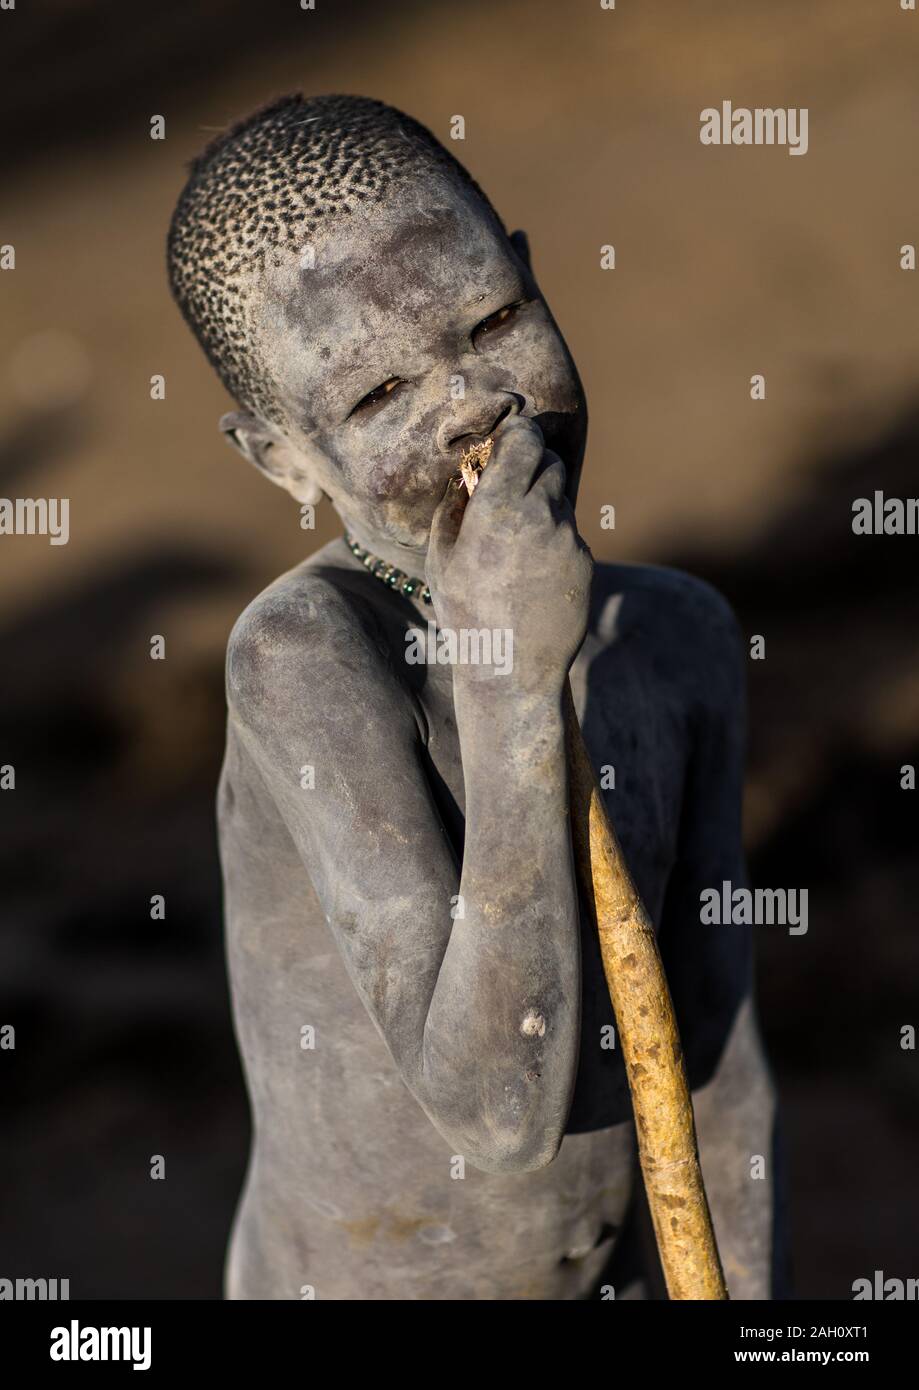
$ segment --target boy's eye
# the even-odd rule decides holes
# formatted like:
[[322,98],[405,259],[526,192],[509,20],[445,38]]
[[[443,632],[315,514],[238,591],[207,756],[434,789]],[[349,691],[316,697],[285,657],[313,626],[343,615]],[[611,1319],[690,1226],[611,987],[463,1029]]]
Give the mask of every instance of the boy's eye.
[[478,337],[489,333],[502,326],[516,314],[517,310],[521,307],[519,303],[515,303],[503,307],[480,322],[473,331],[473,337]]
[[402,383],[402,379],[393,377],[365,395],[352,409],[351,415],[367,407],[378,404],[383,401]]

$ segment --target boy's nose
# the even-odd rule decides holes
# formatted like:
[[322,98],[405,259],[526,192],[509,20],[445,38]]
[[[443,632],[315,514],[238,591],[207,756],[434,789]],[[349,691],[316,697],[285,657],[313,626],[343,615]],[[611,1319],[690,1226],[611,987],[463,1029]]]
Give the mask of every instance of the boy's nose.
[[522,396],[514,392],[504,391],[497,401],[464,402],[466,409],[460,419],[455,416],[440,428],[438,443],[443,453],[466,448],[475,440],[482,439],[494,433],[503,421],[513,415],[521,414],[526,403]]

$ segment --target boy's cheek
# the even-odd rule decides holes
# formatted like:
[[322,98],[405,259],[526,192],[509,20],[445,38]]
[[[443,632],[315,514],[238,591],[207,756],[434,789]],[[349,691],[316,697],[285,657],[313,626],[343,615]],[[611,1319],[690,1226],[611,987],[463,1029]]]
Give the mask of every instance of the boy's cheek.
[[392,437],[386,449],[361,458],[352,459],[347,470],[349,492],[374,507],[398,502],[400,510],[432,515],[452,472],[452,462],[437,452],[431,435],[410,432]]
[[579,407],[580,390],[566,347],[557,333],[545,321],[536,321],[516,331],[504,346],[504,350],[495,354],[495,366],[501,370],[505,389],[524,395],[536,414],[547,412],[576,412]]
[[430,410],[412,419],[388,423],[382,418],[357,439],[349,440],[346,459],[340,458],[349,490],[374,505],[395,501],[409,506],[416,501],[423,502],[433,497],[432,511],[456,466],[438,447],[438,431],[443,419],[443,410]]
[[531,354],[531,380],[530,393],[534,399],[537,414],[545,411],[564,412],[575,412],[579,407],[580,387],[572,370],[570,360],[562,342],[554,337],[544,342],[542,351]]
[[393,454],[374,463],[367,476],[364,489],[365,494],[370,501],[376,504],[399,500],[403,505],[409,505],[430,493],[433,480],[427,477],[414,458],[407,458]]

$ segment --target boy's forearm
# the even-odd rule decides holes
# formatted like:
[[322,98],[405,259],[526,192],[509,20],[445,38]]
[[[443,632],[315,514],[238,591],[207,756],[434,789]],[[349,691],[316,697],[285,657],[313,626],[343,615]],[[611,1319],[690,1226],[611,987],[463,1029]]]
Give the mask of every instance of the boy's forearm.
[[470,1160],[483,1168],[522,1169],[541,1166],[554,1158],[564,1130],[577,1063],[580,997],[580,961],[578,907],[568,821],[568,789],[561,690],[536,693],[499,688],[491,682],[455,682],[455,705],[466,783],[466,828],[459,903],[425,1027],[424,1068],[427,1088],[437,1090],[439,1112],[449,1114],[451,1133],[467,1136]]

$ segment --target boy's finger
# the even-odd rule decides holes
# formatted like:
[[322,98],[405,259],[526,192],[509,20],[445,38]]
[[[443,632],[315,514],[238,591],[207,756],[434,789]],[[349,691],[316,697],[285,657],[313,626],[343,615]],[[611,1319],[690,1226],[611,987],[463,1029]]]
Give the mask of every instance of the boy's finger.
[[452,479],[434,514],[432,521],[428,549],[428,566],[436,568],[444,561],[455,543],[461,526],[467,499],[466,487]]
[[549,449],[545,449],[530,490],[535,491],[539,490],[554,502],[559,502],[563,498],[567,478],[566,469],[559,455]]
[[494,447],[491,458],[481,473],[472,501],[480,496],[496,503],[514,497],[521,497],[527,492],[542,458],[545,446],[542,433],[535,421],[518,415],[499,427],[494,436]]

